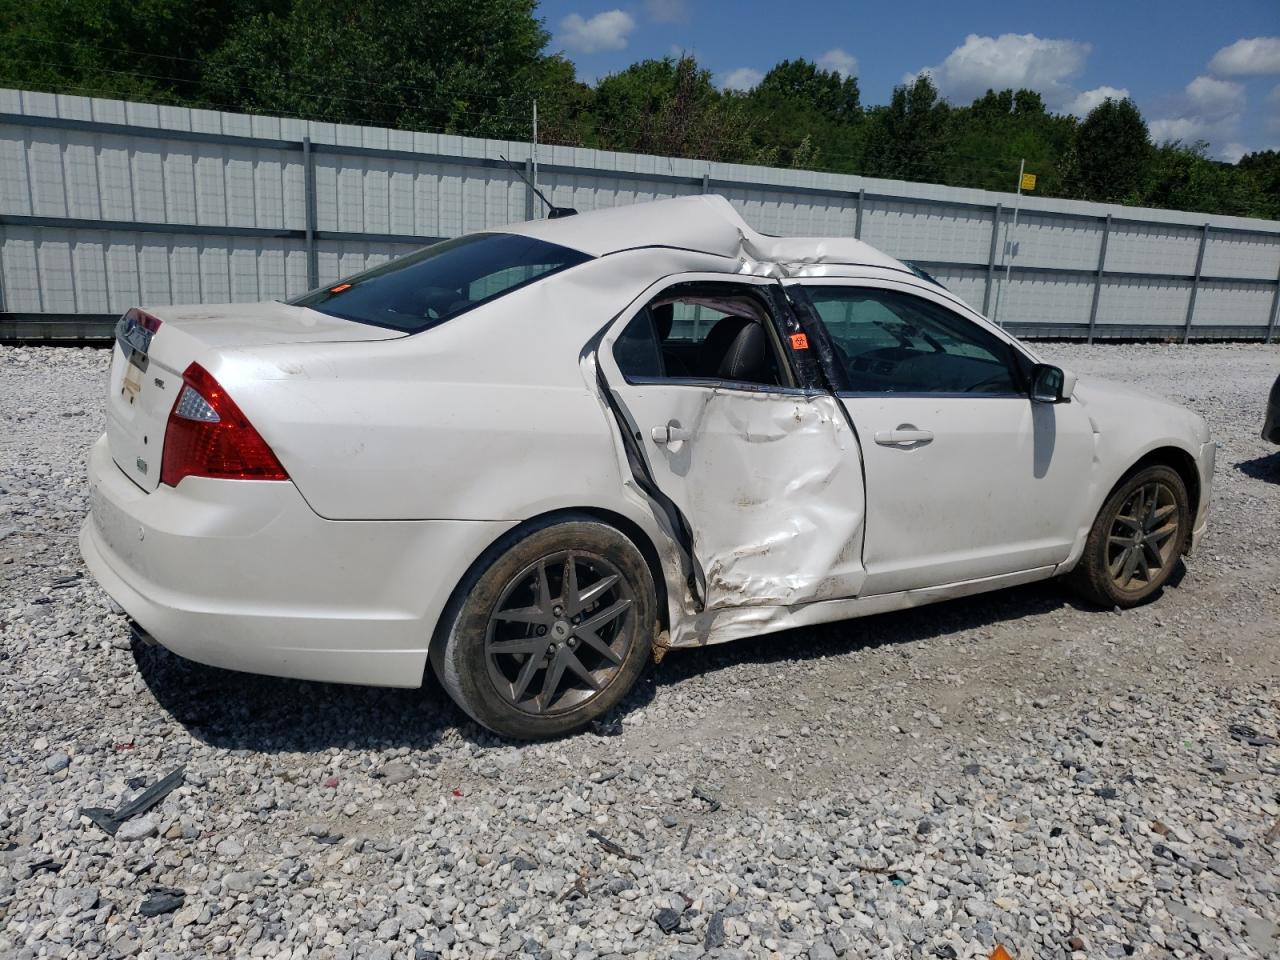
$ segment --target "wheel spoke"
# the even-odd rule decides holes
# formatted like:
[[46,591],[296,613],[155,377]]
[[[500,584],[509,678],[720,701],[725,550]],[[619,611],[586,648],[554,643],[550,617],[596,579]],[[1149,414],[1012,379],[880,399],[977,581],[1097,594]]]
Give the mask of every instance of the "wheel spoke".
[[569,652],[568,647],[562,647],[556,651],[547,669],[539,699],[539,706],[542,711],[546,711],[549,707],[562,679],[566,664],[566,656]]
[[1148,531],[1157,526],[1175,512],[1177,508],[1176,504],[1170,504],[1153,510],[1149,514],[1144,525]]
[[616,619],[631,606],[632,601],[628,598],[618,601],[601,611],[582,623],[578,629],[582,631],[595,631]]
[[534,636],[530,637],[488,642],[487,650],[492,655],[533,654],[540,656],[545,653],[549,640],[544,636]]
[[526,607],[494,612],[494,618],[505,621],[532,624],[546,624],[549,618],[544,609],[539,607]]
[[623,657],[617,653],[606,643],[602,640],[594,630],[589,630],[579,626],[575,631],[576,636],[615,665],[623,663]]
[[1120,572],[1124,563],[1127,559],[1130,546],[1127,545],[1119,551],[1114,559],[1108,563],[1108,574],[1114,580],[1118,580],[1120,576]]
[[1146,578],[1149,582],[1151,578],[1151,571],[1159,571],[1163,565],[1163,558],[1158,547],[1151,540],[1147,540],[1143,545],[1143,550],[1145,555],[1147,570]]
[[534,655],[530,655],[522,667],[516,681],[511,685],[512,702],[519,702],[526,692],[530,683],[542,663],[542,653]]
[[545,611],[549,612],[552,605],[549,585],[547,577],[546,563],[545,560],[539,564],[537,571],[537,593],[538,597],[537,601],[538,607]]
[[1136,532],[1143,528],[1140,520],[1123,515],[1116,515],[1116,522],[1124,525],[1134,532]]
[[1161,543],[1177,532],[1178,526],[1176,522],[1164,526],[1147,534],[1147,542]]
[[577,613],[581,608],[578,604],[578,583],[576,571],[576,566],[572,553],[568,553],[564,565],[563,581],[561,588],[561,604],[564,609],[564,616],[571,616]]
[[565,663],[569,670],[575,674],[597,692],[602,688],[600,681],[584,666],[573,651],[566,647],[563,651],[565,655]]
[[1138,565],[1140,558],[1140,551],[1135,547],[1130,547],[1126,555],[1124,564],[1120,576],[1121,581],[1120,586],[1125,587],[1130,583],[1136,574]]
[[602,596],[618,582],[620,578],[618,574],[611,574],[602,578],[595,583],[582,590],[578,595],[578,608],[573,612],[577,612],[589,606]]
[[1132,537],[1128,537],[1115,535],[1108,536],[1108,545],[1114,547],[1119,547],[1123,549],[1127,548],[1132,545]]

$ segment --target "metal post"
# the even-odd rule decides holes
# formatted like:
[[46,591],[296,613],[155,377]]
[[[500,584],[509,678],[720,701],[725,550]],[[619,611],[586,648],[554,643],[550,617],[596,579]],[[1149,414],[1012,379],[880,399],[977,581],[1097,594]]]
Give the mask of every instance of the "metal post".
[[1103,281],[1108,243],[1112,224],[1112,214],[1107,214],[1100,244],[1100,249],[1090,312],[1088,330],[1087,343],[1093,343],[1100,297]]
[[985,316],[989,311],[993,287],[997,253],[999,246],[999,239],[1000,225],[1002,218],[1003,204],[997,203],[993,210],[993,215],[986,282],[984,292],[983,308],[982,312]]
[[707,195],[710,191],[709,182],[710,180],[709,173],[704,172],[702,179],[702,193]]
[[[1268,344],[1272,342],[1277,326],[1278,321],[1280,321],[1280,273],[1277,274],[1276,290],[1273,296],[1270,318],[1265,340]],[[3,309],[2,304],[0,304],[0,309]]]
[[1192,285],[1190,293],[1185,323],[1183,340],[1184,344],[1189,342],[1202,270],[1209,233],[1210,225],[1206,222],[1203,226]]
[[1005,275],[1003,283],[997,288],[994,315],[993,319],[997,326],[1001,325],[999,317],[1001,296],[1003,289],[1008,286],[1011,277],[1012,259],[1012,234],[1018,223],[1023,176],[1025,172],[1025,159],[1021,159],[1018,177],[1014,211],[1011,226],[1006,230],[1005,241],[1002,251],[1002,263],[1005,267]]
[[533,168],[533,161],[531,157],[526,159],[525,164],[526,195],[525,214],[526,221],[530,221],[534,219],[536,207],[535,200],[536,199],[534,190],[532,186]]
[[532,164],[532,172],[531,181],[536,188],[538,177],[538,122],[537,101],[535,98],[532,103],[532,150],[531,154]]
[[307,259],[307,277],[308,289],[314,289],[319,286],[318,267],[318,254],[316,242],[317,212],[317,204],[315,182],[314,155],[310,138],[305,136],[302,142],[304,169],[305,244]]
[[855,229],[854,234],[855,239],[861,239],[862,235],[864,214],[865,198],[865,189],[859,189],[857,196]]
[[3,237],[3,229],[0,229],[0,313],[5,312],[4,287],[3,258],[3,248],[4,244]]

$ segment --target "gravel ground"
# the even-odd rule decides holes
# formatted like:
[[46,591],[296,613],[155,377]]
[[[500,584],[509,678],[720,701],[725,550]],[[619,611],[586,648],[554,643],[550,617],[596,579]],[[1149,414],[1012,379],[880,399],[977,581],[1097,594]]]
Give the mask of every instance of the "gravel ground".
[[[160,650],[130,648],[124,617],[82,569],[74,539],[86,506],[84,451],[101,430],[107,352],[0,348],[0,711],[0,956],[11,957],[694,957],[986,957],[999,942],[1015,957],[1261,957],[1280,953],[1280,453],[1257,438],[1267,389],[1280,366],[1280,348],[1256,346],[1052,346],[1042,352],[1082,372],[1127,380],[1176,398],[1204,414],[1221,444],[1210,529],[1178,584],[1152,605],[1122,614],[1084,608],[1052,583],[667,657],[606,726],[563,742],[519,747],[499,742],[465,720],[432,682],[424,691],[384,691],[256,678],[195,666]],[[112,809],[180,766],[182,785],[111,835],[80,813],[85,806]]]

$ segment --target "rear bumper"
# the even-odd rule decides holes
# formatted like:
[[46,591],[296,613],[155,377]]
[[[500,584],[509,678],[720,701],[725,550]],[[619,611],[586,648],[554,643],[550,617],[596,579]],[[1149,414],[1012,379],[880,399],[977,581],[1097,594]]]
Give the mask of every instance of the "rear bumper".
[[80,533],[80,550],[91,573],[147,634],[176,654],[208,665],[262,674],[332,682],[411,687],[421,684],[430,638],[450,593],[472,561],[514,523],[454,521],[328,521],[314,514],[291,482],[234,481],[187,478],[177,487],[145,493],[116,466],[103,438],[92,449],[88,463],[93,505]]

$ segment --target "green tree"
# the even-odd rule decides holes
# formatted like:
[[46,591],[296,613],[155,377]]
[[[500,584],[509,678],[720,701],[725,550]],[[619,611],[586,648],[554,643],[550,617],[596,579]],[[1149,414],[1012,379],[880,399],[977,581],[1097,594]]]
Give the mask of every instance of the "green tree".
[[739,97],[752,121],[752,133],[757,161],[796,168],[854,171],[860,166],[864,128],[857,79],[822,69],[804,59],[783,61],[773,67],[750,93]]
[[1079,127],[1076,139],[1077,168],[1071,190],[1078,197],[1094,201],[1136,203],[1142,195],[1152,159],[1152,149],[1147,126],[1135,104],[1129,99],[1119,100],[1108,98],[1091,111]]
[[743,161],[752,157],[750,126],[739,99],[722,94],[714,87],[710,72],[699,67],[691,57],[644,60],[599,81],[591,108],[593,126],[589,133],[597,145],[609,149],[726,161]]
[[1280,219],[1280,150],[1265,150],[1244,155],[1238,162],[1236,167],[1240,174],[1253,182],[1258,192],[1257,208],[1250,215],[1276,219]]
[[165,102],[192,103],[199,101],[203,59],[221,44],[226,24],[278,8],[279,0],[39,0],[0,0],[0,84],[21,88]]
[[866,170],[870,175],[895,179],[940,182],[944,180],[952,151],[949,139],[951,108],[939,98],[937,89],[928,74],[921,74],[909,85],[895,87],[889,106],[871,111],[871,127],[868,137]]
[[1147,190],[1141,201],[1145,204],[1174,209],[1248,216],[1266,215],[1263,191],[1255,180],[1232,165],[1207,158],[1209,143],[1201,141],[1190,145],[1175,142],[1164,144],[1154,150],[1148,177]]
[[1037,175],[1037,194],[1058,195],[1062,193],[1064,160],[1074,143],[1076,123],[1073,117],[1053,115],[1047,111],[1039,94],[1026,89],[1008,90],[998,92],[990,90],[967,107],[953,109],[950,128],[952,145],[945,183],[1003,191],[1014,189],[1020,164],[1025,160],[1026,170]]
[[382,0],[375,4],[352,4],[335,0],[291,0],[286,11],[257,14],[232,26],[226,40],[210,58],[203,79],[207,98],[237,105],[246,110],[406,128],[499,135],[529,135],[529,100],[525,85],[532,81],[553,82],[555,71],[538,72],[548,35],[534,16],[535,0]]

